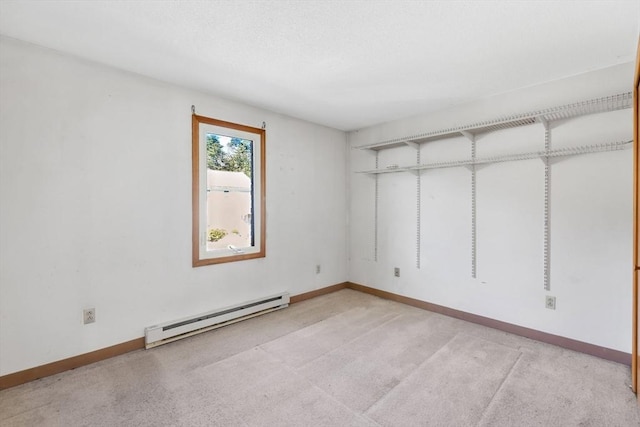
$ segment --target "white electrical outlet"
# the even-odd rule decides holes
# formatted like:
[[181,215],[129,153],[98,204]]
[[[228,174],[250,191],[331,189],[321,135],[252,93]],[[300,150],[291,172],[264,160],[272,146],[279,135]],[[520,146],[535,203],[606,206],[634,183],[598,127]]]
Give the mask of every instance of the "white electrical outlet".
[[90,308],[88,309],[84,309],[83,312],[83,323],[85,324],[94,323],[96,320],[96,313],[95,308]]
[[555,310],[556,308],[556,297],[554,296],[546,296],[545,299],[545,307],[548,309]]
[[317,265],[316,266],[316,274],[320,274],[321,270],[321,265],[319,264]]
[[395,269],[394,267],[394,276],[396,277],[400,277],[400,270],[397,266]]

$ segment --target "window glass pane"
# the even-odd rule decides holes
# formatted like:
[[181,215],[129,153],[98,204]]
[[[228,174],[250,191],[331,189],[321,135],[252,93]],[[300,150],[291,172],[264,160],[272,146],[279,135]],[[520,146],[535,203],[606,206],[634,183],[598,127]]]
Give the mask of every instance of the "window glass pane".
[[253,141],[215,133],[206,133],[207,190],[206,213],[206,234],[207,238],[206,251],[212,251],[223,249],[233,249],[238,253],[242,252],[242,248],[254,246],[254,229],[253,224],[254,212],[253,199]]

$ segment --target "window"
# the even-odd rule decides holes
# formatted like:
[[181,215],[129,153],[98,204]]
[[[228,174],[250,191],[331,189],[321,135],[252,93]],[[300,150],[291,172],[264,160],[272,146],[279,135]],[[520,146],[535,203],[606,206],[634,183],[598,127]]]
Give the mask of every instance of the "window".
[[192,190],[193,202],[192,235],[193,267],[199,266],[265,257],[265,130],[219,120],[192,114]]

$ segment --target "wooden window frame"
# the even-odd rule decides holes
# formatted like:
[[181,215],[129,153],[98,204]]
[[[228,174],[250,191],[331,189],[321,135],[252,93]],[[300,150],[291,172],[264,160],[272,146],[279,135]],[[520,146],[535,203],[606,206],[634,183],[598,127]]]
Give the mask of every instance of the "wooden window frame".
[[[194,113],[192,117],[192,263],[193,267],[240,261],[251,259],[262,258],[266,257],[266,151],[266,130],[198,115]],[[259,136],[259,159],[254,159],[254,176],[259,173],[259,184],[252,193],[254,212],[259,211],[260,217],[251,219],[259,222],[259,231],[256,236],[259,240],[256,244],[257,251],[249,253],[235,253],[212,257],[201,257],[200,245],[202,233],[207,230],[201,230],[201,210],[200,206],[201,188],[201,156],[200,131],[201,125],[211,125],[237,131],[250,133]],[[260,193],[255,194],[256,190]]]

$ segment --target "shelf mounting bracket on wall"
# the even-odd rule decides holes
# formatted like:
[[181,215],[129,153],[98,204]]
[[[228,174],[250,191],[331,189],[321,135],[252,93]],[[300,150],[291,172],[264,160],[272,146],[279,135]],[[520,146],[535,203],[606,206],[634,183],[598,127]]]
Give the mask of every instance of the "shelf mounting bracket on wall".
[[477,199],[476,190],[476,176],[477,178],[476,169],[476,140],[475,136],[472,132],[461,130],[460,134],[468,139],[471,143],[471,163],[465,166],[471,173],[471,255],[471,277],[475,279],[477,276],[477,214],[476,203]]
[[536,119],[537,122],[542,124],[545,130],[549,130],[549,123],[547,119],[543,116],[538,116]]
[[472,142],[475,142],[475,135],[470,132],[466,131],[460,131],[460,134],[467,138],[468,139]]
[[[420,170],[413,170],[416,174],[417,209],[416,216],[417,225],[416,228],[416,268],[420,270],[421,262],[421,177]],[[420,147],[421,146],[417,145],[416,158],[416,165],[419,165],[421,161],[421,152]]]
[[544,202],[543,225],[543,275],[544,289],[550,292],[550,266],[551,256],[550,252],[551,248],[550,242],[551,236],[550,215],[551,183],[551,169],[550,165],[551,143],[551,138],[549,122],[541,116],[536,119],[543,125],[545,133],[544,138],[544,148],[545,156],[543,157],[544,165]]
[[474,163],[471,169],[471,275],[473,279],[477,278],[477,209],[476,205],[477,201],[477,186],[476,155],[476,141],[474,136],[471,140],[471,158]]
[[[379,193],[379,175],[375,174],[375,180],[374,213],[374,261],[378,261],[378,215]],[[379,167],[379,151],[375,151],[375,165],[376,171]]]
[[418,143],[412,141],[406,140],[407,141],[403,141],[406,145],[418,150],[419,150],[420,146]]

